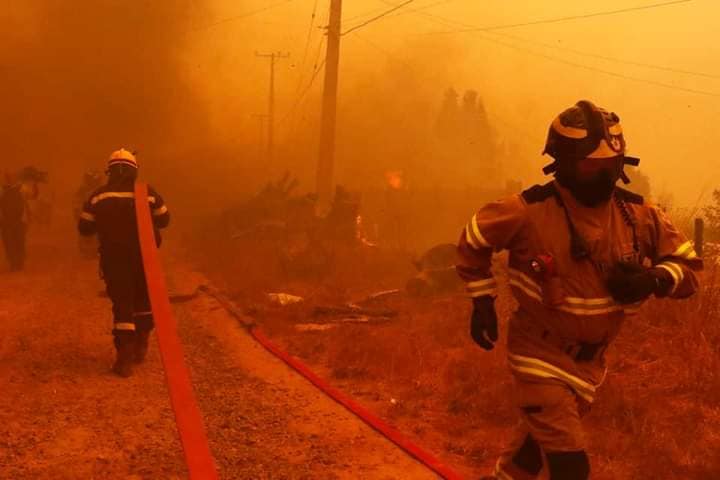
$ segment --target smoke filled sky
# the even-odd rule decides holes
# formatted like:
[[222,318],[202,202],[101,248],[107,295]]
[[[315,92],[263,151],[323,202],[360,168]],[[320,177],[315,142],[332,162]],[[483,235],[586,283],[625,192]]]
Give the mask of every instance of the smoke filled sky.
[[[623,122],[630,151],[642,159],[642,170],[649,175],[655,192],[670,191],[681,204],[695,204],[698,196],[720,186],[720,161],[715,154],[720,102],[720,2],[695,0],[665,6],[572,20],[470,32],[460,30],[518,24],[618,10],[665,2],[613,0],[602,2],[559,0],[478,1],[464,0],[418,0],[341,38],[337,181],[367,172],[358,163],[392,165],[394,156],[400,169],[409,167],[402,158],[415,155],[412,137],[397,133],[398,146],[375,151],[373,159],[353,154],[363,144],[372,145],[379,133],[369,124],[406,114],[429,124],[446,88],[479,90],[497,135],[518,143],[522,171],[504,173],[528,183],[541,180],[540,169],[547,161],[540,156],[547,127],[555,114],[584,97],[618,113]],[[135,142],[157,155],[238,149],[237,162],[257,162],[262,124],[257,114],[266,114],[269,70],[268,61],[254,53],[282,52],[291,55],[276,64],[277,137],[281,149],[295,151],[295,168],[309,172],[314,168],[322,71],[310,80],[324,53],[322,28],[327,22],[329,0],[196,0],[183,2],[97,1],[71,2],[34,1],[16,2],[2,14],[9,17],[0,38],[4,94],[13,96],[10,111],[16,120],[5,119],[3,138],[17,158],[27,151],[37,155],[59,148],[64,156],[75,150],[96,157],[124,142]],[[345,31],[403,2],[396,0],[346,0],[342,10]],[[90,132],[92,148],[83,148],[83,131]],[[18,102],[17,91],[23,92],[26,103]],[[33,143],[24,151],[23,142]]]

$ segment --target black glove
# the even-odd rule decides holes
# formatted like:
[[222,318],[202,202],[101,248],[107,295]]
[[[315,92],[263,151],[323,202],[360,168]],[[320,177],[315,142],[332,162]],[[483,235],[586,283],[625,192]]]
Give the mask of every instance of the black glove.
[[471,318],[471,336],[476,343],[482,348],[486,350],[491,350],[494,346],[494,342],[498,340],[497,316],[494,307],[494,298],[489,296],[473,297],[473,310]]
[[654,293],[661,296],[672,287],[673,280],[669,273],[663,269],[659,268],[647,268],[637,263],[627,262],[618,262],[610,271],[607,281],[607,287],[611,295],[615,301],[621,304],[629,304],[638,302],[647,299],[650,295]]

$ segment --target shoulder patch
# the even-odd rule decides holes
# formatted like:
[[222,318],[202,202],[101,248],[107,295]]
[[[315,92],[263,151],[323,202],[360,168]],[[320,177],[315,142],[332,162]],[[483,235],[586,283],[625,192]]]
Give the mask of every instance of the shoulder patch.
[[555,189],[552,182],[550,182],[543,185],[535,185],[526,190],[521,193],[521,195],[525,202],[529,204],[534,203],[538,203],[547,200],[555,195]]
[[631,203],[637,204],[641,205],[644,204],[644,198],[643,196],[620,187],[616,187],[616,193],[620,199],[626,202]]

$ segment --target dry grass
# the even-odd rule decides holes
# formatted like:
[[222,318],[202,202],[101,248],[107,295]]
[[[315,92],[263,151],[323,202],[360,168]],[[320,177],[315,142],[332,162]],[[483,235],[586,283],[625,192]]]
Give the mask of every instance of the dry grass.
[[[515,418],[508,397],[510,376],[504,362],[504,345],[487,354],[471,343],[468,333],[469,302],[460,295],[418,300],[401,296],[385,300],[381,306],[398,310],[399,316],[390,322],[373,325],[349,325],[322,332],[297,332],[293,324],[307,322],[313,305],[351,301],[373,291],[402,286],[413,270],[406,256],[387,252],[376,255],[343,252],[339,266],[321,283],[284,279],[272,264],[272,253],[266,248],[215,243],[200,249],[214,253],[197,261],[244,306],[252,306],[255,316],[273,338],[351,394],[408,433],[466,474],[476,475],[489,466],[502,449]],[[720,276],[712,267],[704,274],[702,292],[685,301],[655,300],[648,303],[639,316],[629,321],[608,355],[610,372],[587,421],[594,476],[598,479],[720,479],[720,323]],[[284,291],[306,297],[306,303],[287,307],[272,306],[263,295],[269,291]],[[514,305],[506,290],[500,297],[498,308],[503,325]]]

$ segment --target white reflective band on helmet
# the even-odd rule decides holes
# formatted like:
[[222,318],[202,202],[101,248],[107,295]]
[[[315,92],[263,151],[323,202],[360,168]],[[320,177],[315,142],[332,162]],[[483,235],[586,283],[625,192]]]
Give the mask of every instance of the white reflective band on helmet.
[[134,323],[124,322],[117,322],[119,323],[114,323],[114,330],[125,331],[135,331],[135,325]]
[[615,149],[612,148],[605,139],[601,139],[596,149],[587,156],[587,158],[601,159],[612,158],[618,157],[621,153],[621,146],[618,142]]
[[95,216],[92,214],[84,211],[80,213],[80,218],[81,218],[87,221],[94,222],[95,220]]
[[119,164],[124,164],[132,167],[137,168],[137,161],[135,155],[131,152],[123,148],[113,152],[110,157],[108,162],[108,166]]

